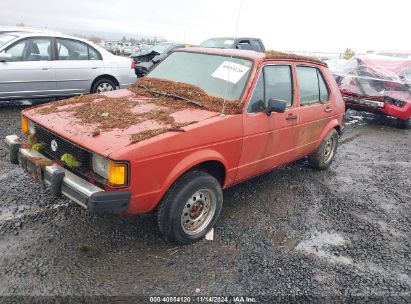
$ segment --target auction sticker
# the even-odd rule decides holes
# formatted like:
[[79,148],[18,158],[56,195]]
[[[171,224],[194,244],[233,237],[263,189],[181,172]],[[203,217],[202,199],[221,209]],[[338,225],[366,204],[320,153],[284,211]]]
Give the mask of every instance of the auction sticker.
[[250,69],[249,67],[243,65],[228,61],[224,61],[215,71],[212,75],[212,77],[213,77],[224,80],[230,82],[236,85],[239,81]]

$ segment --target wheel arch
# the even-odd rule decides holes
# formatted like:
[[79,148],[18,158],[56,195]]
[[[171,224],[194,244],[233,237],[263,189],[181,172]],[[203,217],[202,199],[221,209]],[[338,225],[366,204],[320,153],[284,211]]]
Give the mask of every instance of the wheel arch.
[[224,157],[218,152],[214,150],[208,149],[206,150],[197,151],[187,156],[180,161],[174,168],[170,173],[166,179],[161,192],[163,196],[172,185],[182,176],[186,173],[190,171],[195,170],[203,171],[211,175],[217,179],[222,187],[223,188],[225,184],[227,175],[227,163]]
[[90,89],[90,93],[92,92],[93,88],[97,81],[101,80],[102,79],[107,79],[113,81],[118,88],[120,86],[119,82],[114,76],[107,74],[102,74],[104,75],[100,75],[94,79],[91,85]]
[[338,121],[337,119],[332,119],[325,127],[322,132],[321,134],[319,143],[321,144],[324,140],[326,136],[330,133],[332,129],[335,129],[338,133],[339,135],[341,132],[341,126]]

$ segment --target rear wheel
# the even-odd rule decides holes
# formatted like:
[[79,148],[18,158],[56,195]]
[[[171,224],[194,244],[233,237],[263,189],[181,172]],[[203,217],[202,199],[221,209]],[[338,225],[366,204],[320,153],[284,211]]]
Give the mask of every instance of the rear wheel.
[[199,171],[190,171],[184,175],[173,184],[161,202],[157,211],[158,225],[161,232],[168,241],[182,245],[193,243],[205,237],[214,225],[221,211],[223,198],[221,186],[217,180],[209,174]]
[[116,90],[116,86],[114,82],[112,80],[104,78],[103,78],[96,81],[91,90],[91,93],[100,93],[107,92],[111,91]]
[[326,137],[319,148],[313,154],[309,156],[309,163],[312,168],[320,170],[324,170],[328,168],[332,162],[336,153],[338,145],[338,133],[334,128]]

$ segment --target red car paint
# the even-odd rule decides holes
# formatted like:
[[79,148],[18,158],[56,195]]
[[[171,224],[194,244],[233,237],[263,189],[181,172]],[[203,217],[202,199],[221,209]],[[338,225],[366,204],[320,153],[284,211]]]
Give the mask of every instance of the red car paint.
[[[35,114],[35,109],[24,110],[23,114],[31,120],[64,138],[86,149],[114,160],[130,162],[130,186],[123,189],[105,189],[112,191],[130,190],[132,194],[128,215],[149,212],[155,208],[171,185],[183,174],[192,168],[209,161],[218,162],[224,169],[223,188],[227,188],[255,176],[287,163],[292,162],[313,153],[332,129],[340,130],[343,126],[345,109],[343,99],[333,78],[325,64],[296,58],[285,58],[267,59],[265,54],[233,50],[218,50],[188,49],[184,52],[205,53],[246,58],[254,62],[248,83],[241,99],[245,106],[241,115],[228,115],[197,109],[185,110],[172,114],[177,122],[199,121],[184,128],[187,132],[170,132],[130,145],[130,134],[158,127],[156,122],[148,121],[134,125],[126,130],[112,130],[95,137],[91,136],[92,126],[76,124],[72,117],[63,113],[44,115]],[[246,110],[262,67],[275,64],[288,65],[292,67],[294,88],[293,105],[283,113],[273,113],[269,117],[265,112],[249,114]],[[312,66],[320,69],[326,81],[330,95],[328,102],[303,106],[299,105],[298,79],[296,73],[296,65]],[[128,96],[132,93],[126,89],[105,94],[110,97]],[[141,106],[134,111],[144,111],[148,109]],[[294,120],[286,119],[292,116],[298,117]],[[136,96],[140,101],[145,98]],[[152,103],[144,107],[153,107]]]

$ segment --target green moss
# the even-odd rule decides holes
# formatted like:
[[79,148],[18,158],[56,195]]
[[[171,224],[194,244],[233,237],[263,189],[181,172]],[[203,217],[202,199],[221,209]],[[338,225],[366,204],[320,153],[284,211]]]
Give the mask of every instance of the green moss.
[[81,164],[73,155],[69,154],[64,154],[63,156],[62,154],[61,161],[62,161],[69,167],[75,169],[76,169],[80,168]]
[[37,144],[37,139],[35,134],[30,134],[28,137],[27,143],[30,145],[33,145]]
[[37,143],[32,145],[31,149],[33,150],[31,151],[40,152],[45,148],[45,143],[43,142],[39,143]]

